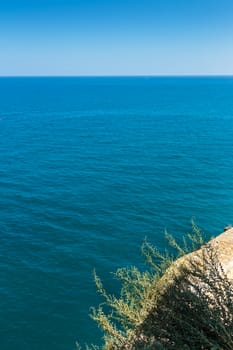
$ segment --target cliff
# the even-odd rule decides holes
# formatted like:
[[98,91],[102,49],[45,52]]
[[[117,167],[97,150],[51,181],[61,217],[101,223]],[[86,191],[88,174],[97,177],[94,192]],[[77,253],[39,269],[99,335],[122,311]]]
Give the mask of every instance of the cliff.
[[233,227],[227,227],[224,232],[209,242],[209,245],[215,249],[217,253],[219,262],[220,262],[229,280],[233,281]]
[[[160,284],[160,288],[166,289],[173,282],[174,276],[179,276],[184,269],[188,269],[191,276],[193,280],[193,277],[194,270],[199,269],[202,274],[208,274],[213,267],[213,260],[217,261],[218,268],[219,274],[225,274],[229,281],[233,282],[233,227],[226,227],[223,232],[215,238],[211,239],[207,244],[203,245],[200,249],[183,256],[175,261],[173,263],[165,273],[161,279]],[[197,278],[194,283],[198,283]]]
[[159,295],[155,302],[154,306],[149,312],[145,319],[135,332],[134,339],[131,343],[130,350],[143,349],[189,349],[222,350],[224,349],[233,350],[233,227],[227,227],[224,232],[204,245],[198,250],[183,256],[172,263],[161,278],[157,285]]
[[165,253],[164,255],[149,243],[145,242],[142,250],[150,269],[141,272],[135,267],[121,268],[116,271],[115,276],[123,285],[118,297],[107,293],[99,277],[95,273],[95,281],[98,291],[105,300],[96,308],[92,308],[92,317],[104,332],[104,343],[102,350],[161,350],[178,349],[195,350],[199,349],[208,350],[233,350],[233,227],[228,227],[217,237],[204,244],[200,231],[193,223],[193,231],[188,237],[191,242],[190,249],[186,243],[182,249],[171,236],[167,236],[170,245],[177,250],[180,257],[175,260]]

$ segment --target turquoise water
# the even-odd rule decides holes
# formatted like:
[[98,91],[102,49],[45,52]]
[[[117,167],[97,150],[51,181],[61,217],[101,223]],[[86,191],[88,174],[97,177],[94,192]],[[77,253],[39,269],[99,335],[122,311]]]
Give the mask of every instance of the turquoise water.
[[145,236],[160,248],[164,247],[163,231],[166,227],[178,240],[190,227],[190,218],[195,217],[198,224],[210,235],[219,233],[225,225],[233,223],[233,78],[0,78],[0,85],[0,246],[0,333],[0,350],[66,350],[75,348],[75,341],[99,342],[100,332],[89,316],[89,307],[100,301],[93,284],[92,272],[94,267],[103,279],[108,290],[113,293],[117,286],[110,273],[118,267],[129,265],[144,266],[140,254],[140,246]]

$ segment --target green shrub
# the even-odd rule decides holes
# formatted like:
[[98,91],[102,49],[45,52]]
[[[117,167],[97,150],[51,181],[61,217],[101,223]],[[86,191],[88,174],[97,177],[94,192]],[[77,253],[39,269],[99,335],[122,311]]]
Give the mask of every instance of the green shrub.
[[[232,320],[233,310],[233,288],[226,276],[217,257],[217,253],[208,245],[204,246],[201,261],[192,262],[188,265],[180,265],[178,270],[171,269],[171,265],[177,259],[203,246],[204,242],[202,235],[198,227],[192,222],[192,233],[187,235],[182,247],[175,241],[173,237],[166,233],[169,245],[178,252],[173,256],[167,251],[163,254],[146,241],[142,245],[142,253],[148,265],[148,271],[140,271],[135,267],[117,269],[114,276],[121,281],[122,285],[119,298],[107,293],[99,277],[94,271],[94,278],[97,289],[103,298],[103,303],[97,308],[92,308],[91,317],[96,321],[103,332],[104,344],[102,350],[165,349],[204,349],[208,350],[225,349],[233,349],[233,324]],[[88,349],[98,349],[93,346]]]
[[[130,340],[130,345],[126,348],[131,349],[202,349],[208,350],[233,349],[233,286],[226,276],[218,259],[216,250],[208,245],[203,248],[200,261],[192,261],[188,267],[182,266],[178,272],[173,274],[173,283],[169,284],[148,314],[144,320],[135,331],[133,336]],[[123,345],[121,349],[125,348]]]

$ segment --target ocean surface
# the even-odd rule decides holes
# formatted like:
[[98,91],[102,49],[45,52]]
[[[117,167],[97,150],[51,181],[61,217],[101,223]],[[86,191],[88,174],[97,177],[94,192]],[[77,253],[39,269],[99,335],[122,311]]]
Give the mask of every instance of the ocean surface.
[[192,217],[196,217],[196,222],[208,237],[220,233],[226,225],[233,223],[233,78],[228,77],[210,78],[203,77],[197,78],[118,78],[0,78],[0,311],[0,350],[75,350],[75,341],[100,343],[101,333],[89,316],[89,308],[101,301],[95,290],[92,274],[94,267],[103,280],[107,290],[112,293],[116,292],[118,286],[111,273],[119,267],[133,265],[144,268],[140,247],[145,237],[161,249],[165,248],[164,232],[165,228],[179,240],[185,233],[190,231]]

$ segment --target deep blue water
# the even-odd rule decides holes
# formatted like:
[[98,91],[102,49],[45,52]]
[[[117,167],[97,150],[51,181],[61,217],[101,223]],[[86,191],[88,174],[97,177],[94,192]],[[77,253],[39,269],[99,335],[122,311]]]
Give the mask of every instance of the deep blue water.
[[93,321],[89,318],[89,307],[100,302],[93,283],[92,272],[95,267],[110,292],[114,292],[116,285],[110,273],[118,267],[130,265],[144,266],[140,253],[140,247],[145,236],[160,248],[164,247],[163,233],[165,228],[178,239],[190,229],[190,219],[195,216],[197,224],[209,235],[220,233],[224,226],[233,222],[233,78],[0,78],[0,85],[0,259],[0,350],[74,350],[76,341],[99,342],[100,333]]

